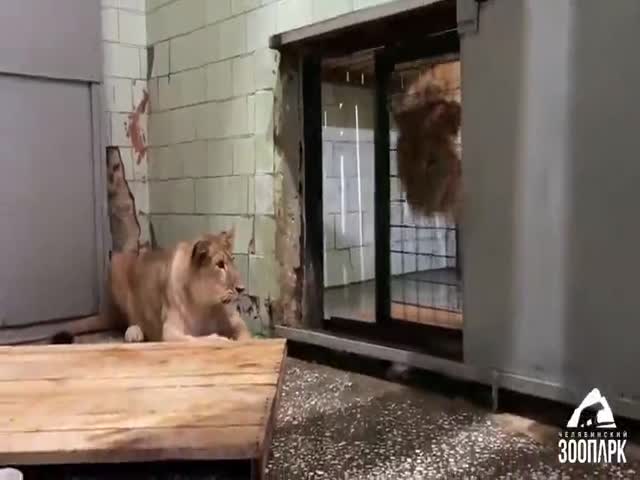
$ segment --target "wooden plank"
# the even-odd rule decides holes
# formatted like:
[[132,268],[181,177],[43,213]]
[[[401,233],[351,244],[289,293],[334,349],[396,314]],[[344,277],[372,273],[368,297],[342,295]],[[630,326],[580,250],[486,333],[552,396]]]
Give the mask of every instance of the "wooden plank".
[[274,400],[280,387],[279,376],[284,364],[285,340],[259,340],[248,342],[224,342],[208,344],[175,343],[124,345],[60,345],[40,347],[0,347],[0,464],[26,465],[31,464],[104,463],[134,461],[244,459],[262,458],[270,443],[270,436],[266,434],[273,417]]
[[[229,342],[219,344],[188,347],[176,343],[169,346],[154,346],[137,348],[130,345],[59,345],[43,347],[0,347],[0,381],[4,381],[70,378],[129,378],[155,376],[223,375],[231,373],[263,373],[278,370],[283,344],[266,341],[264,345],[253,342],[228,346]],[[215,353],[215,363],[211,358]]]
[[266,480],[266,472],[271,450],[271,443],[277,419],[277,413],[282,391],[282,386],[285,378],[286,346],[283,352],[283,359],[278,376],[276,392],[271,402],[267,404],[267,420],[261,440],[259,445],[259,449],[262,453],[254,463],[252,475],[255,479]]
[[143,390],[162,387],[182,388],[187,387],[215,387],[233,385],[275,386],[278,382],[278,372],[271,373],[244,373],[210,376],[143,377],[127,378],[97,378],[90,381],[70,378],[64,379],[44,380],[6,381],[0,384],[0,402],[9,397],[17,396],[24,399],[45,394],[55,394],[59,391],[80,394],[116,389]]
[[24,432],[6,433],[0,436],[0,464],[6,465],[63,464],[136,462],[174,460],[214,460],[249,459],[255,458],[259,453],[257,447],[261,428],[257,426],[236,426],[232,427],[153,428],[136,430],[125,429],[115,430]]
[[266,414],[263,410],[264,403],[272,400],[276,389],[271,386],[228,386],[224,387],[203,387],[163,388],[85,392],[80,396],[75,392],[53,393],[37,398],[32,396],[27,403],[16,396],[1,396],[0,401],[0,432],[81,430],[102,429],[174,427],[199,426],[260,425],[266,421]]

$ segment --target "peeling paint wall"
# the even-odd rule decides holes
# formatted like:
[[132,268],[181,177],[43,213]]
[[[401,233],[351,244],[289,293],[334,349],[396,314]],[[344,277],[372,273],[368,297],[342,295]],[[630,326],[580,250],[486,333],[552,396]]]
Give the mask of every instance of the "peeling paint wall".
[[140,225],[140,243],[144,245],[150,241],[149,216],[149,200],[147,176],[147,127],[149,114],[147,78],[147,63],[146,0],[102,0],[102,29],[104,64],[103,102],[104,116],[104,138],[106,147],[119,147],[126,180],[129,188],[135,200],[135,214]]

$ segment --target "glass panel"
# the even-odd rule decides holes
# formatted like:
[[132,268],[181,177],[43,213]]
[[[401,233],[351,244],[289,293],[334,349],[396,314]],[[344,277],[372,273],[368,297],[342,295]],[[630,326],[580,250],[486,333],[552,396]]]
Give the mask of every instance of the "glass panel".
[[352,56],[324,59],[322,67],[323,165],[324,268],[324,313],[326,318],[334,317],[371,322],[376,320],[375,279],[374,199],[374,140],[373,136],[374,110],[373,56],[371,52],[361,52]]
[[[443,188],[447,175],[439,182],[427,181],[427,174],[433,179],[435,174],[425,166],[427,157],[434,154],[434,144],[441,139],[431,134],[426,125],[430,120],[428,111],[415,109],[413,113],[402,118],[404,163],[399,166],[398,155],[399,128],[394,113],[408,106],[422,91],[416,82],[424,85],[425,76],[438,85],[446,98],[460,101],[460,82],[459,61],[455,59],[440,59],[437,63],[432,60],[423,60],[396,65],[391,77],[389,98],[391,106],[390,165],[391,184],[390,188],[391,296],[391,315],[393,319],[458,329],[462,328],[462,306],[461,283],[457,244],[458,232],[453,216],[442,213],[422,214],[419,208],[413,208],[407,200],[403,177],[410,178],[426,177],[418,185],[414,198],[428,204],[435,197],[425,190]],[[460,138],[458,133],[456,148],[459,156]],[[416,147],[415,142],[423,142]]]

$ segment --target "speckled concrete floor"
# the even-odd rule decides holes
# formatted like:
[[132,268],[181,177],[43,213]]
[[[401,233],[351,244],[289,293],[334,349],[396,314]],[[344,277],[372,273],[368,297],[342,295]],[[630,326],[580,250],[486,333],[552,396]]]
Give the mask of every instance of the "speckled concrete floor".
[[521,418],[508,415],[495,415],[463,400],[450,399],[413,388],[369,377],[289,359],[278,428],[274,439],[272,469],[276,479],[331,479],[375,480],[493,478],[551,479],[556,478],[637,478],[640,462],[632,461],[623,468],[611,466],[561,468],[557,458],[557,430]]
[[[375,378],[343,371],[294,359],[288,359],[286,377],[270,467],[270,479],[285,480],[322,479],[331,480],[488,479],[501,478],[548,479],[639,478],[640,462],[627,457],[628,462],[623,468],[616,466],[589,466],[561,468],[557,459],[557,430],[523,418],[507,415],[495,415],[462,399],[453,399]],[[175,473],[143,474],[139,472],[129,475],[121,472],[116,476],[69,476],[75,480],[93,480],[109,478],[147,480],[239,480],[245,476],[210,472],[198,474]]]

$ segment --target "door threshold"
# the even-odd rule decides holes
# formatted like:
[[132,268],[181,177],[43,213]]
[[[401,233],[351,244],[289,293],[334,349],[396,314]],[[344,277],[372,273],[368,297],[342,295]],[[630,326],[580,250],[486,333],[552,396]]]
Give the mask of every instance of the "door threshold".
[[380,342],[355,339],[329,332],[280,326],[276,326],[274,331],[277,335],[290,340],[326,348],[333,350],[391,362],[398,363],[466,381],[482,383],[492,385],[491,373],[484,370],[456,361],[427,354],[381,344]]

